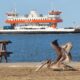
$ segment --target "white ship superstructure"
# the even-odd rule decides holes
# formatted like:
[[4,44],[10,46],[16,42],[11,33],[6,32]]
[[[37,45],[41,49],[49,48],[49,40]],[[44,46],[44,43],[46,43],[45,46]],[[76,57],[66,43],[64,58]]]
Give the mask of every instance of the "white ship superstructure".
[[50,14],[46,15],[39,14],[35,11],[31,11],[30,13],[24,16],[20,16],[15,12],[11,12],[7,13],[7,18],[6,23],[12,24],[10,25],[15,29],[44,29],[49,27],[53,28],[53,29],[57,27],[57,23],[62,22],[62,19],[60,17],[61,12],[59,11],[52,11],[48,13]]

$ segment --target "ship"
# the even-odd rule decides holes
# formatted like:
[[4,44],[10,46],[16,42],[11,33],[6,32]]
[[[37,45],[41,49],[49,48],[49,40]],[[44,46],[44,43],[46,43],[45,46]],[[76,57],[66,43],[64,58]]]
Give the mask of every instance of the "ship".
[[33,33],[31,34],[36,33],[71,33],[75,32],[75,30],[73,27],[72,29],[68,28],[64,29],[66,28],[57,28],[58,23],[64,22],[63,21],[60,16],[62,12],[58,10],[53,10],[49,11],[47,15],[45,15],[37,13],[37,11],[31,10],[29,14],[23,15],[22,16],[17,13],[15,9],[14,11],[8,12],[6,13],[7,17],[5,21],[6,23],[10,25],[10,28],[7,28],[6,30],[6,28],[2,30],[0,30],[0,33],[30,33],[28,34]]

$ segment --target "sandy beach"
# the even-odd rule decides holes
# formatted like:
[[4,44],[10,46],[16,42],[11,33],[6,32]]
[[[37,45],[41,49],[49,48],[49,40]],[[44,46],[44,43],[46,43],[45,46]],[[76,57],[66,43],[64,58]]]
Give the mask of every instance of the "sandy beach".
[[72,62],[70,65],[75,68],[79,70],[76,71],[55,71],[45,68],[42,69],[37,72],[35,70],[37,66],[41,64],[40,62],[33,62],[29,63],[28,62],[24,63],[0,63],[0,80],[80,80],[80,62]]

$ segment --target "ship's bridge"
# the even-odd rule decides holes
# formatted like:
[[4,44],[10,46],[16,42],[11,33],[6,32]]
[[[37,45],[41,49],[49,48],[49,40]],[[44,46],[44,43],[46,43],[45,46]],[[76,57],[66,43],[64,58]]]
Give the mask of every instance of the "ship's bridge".
[[32,18],[33,17],[39,17],[39,14],[35,11],[31,11],[29,15],[27,16]]

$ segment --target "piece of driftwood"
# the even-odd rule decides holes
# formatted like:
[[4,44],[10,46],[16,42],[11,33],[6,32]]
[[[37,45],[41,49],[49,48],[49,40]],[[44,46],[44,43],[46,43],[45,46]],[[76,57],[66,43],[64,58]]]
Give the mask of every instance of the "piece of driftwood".
[[55,50],[57,54],[57,58],[53,63],[50,59],[46,61],[40,65],[38,67],[36,70],[37,71],[44,67],[46,65],[47,68],[55,70],[75,70],[75,69],[67,64],[68,62],[69,64],[72,59],[71,53],[70,52],[72,48],[72,43],[70,42],[68,42],[64,45],[60,46],[57,41],[58,40],[54,40],[51,44],[51,45]]

